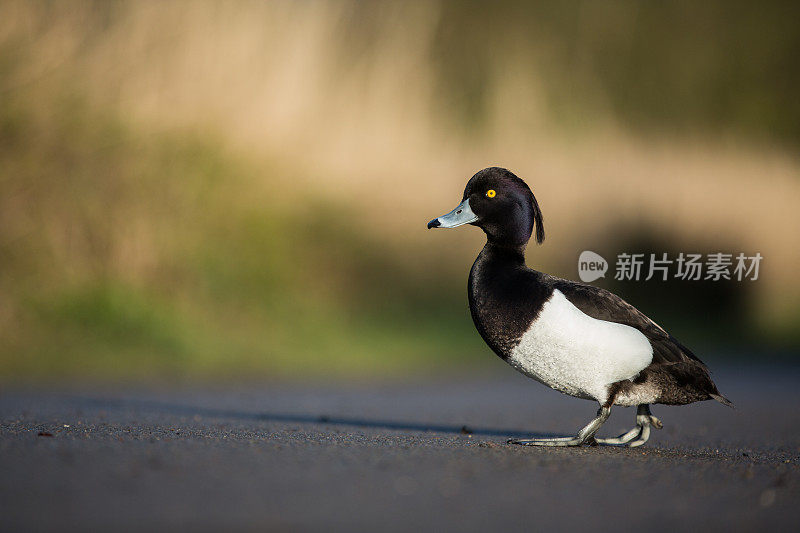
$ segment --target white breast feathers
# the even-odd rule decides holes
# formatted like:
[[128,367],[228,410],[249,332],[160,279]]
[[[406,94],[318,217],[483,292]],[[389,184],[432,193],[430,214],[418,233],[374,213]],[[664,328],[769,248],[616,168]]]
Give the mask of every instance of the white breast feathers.
[[524,334],[519,344],[513,349],[508,362],[518,370],[552,388],[573,396],[606,402],[609,384],[633,378],[652,361],[652,347],[649,341],[639,330],[626,325],[595,319],[585,314],[569,301],[561,291],[556,290],[544,305],[538,317]]

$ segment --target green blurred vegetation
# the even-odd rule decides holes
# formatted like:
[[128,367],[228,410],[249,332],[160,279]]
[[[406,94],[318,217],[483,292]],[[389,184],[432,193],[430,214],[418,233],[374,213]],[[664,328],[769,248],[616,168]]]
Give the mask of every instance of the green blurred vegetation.
[[[543,2],[460,0],[441,1],[430,51],[439,97],[461,131],[474,133],[491,121],[492,109],[489,100],[494,89],[508,81],[497,70],[497,63],[512,59],[512,68],[532,69],[541,74],[540,83],[551,125],[575,133],[592,133],[598,117],[613,116],[629,129],[659,135],[724,135],[785,143],[791,147],[800,143],[800,101],[795,97],[800,81],[800,33],[797,29],[800,7],[796,2],[709,1],[647,2],[636,0]],[[370,54],[381,38],[386,18],[394,14],[390,2],[351,3],[346,26],[350,53],[357,58]]]
[[432,51],[443,99],[451,100],[457,118],[470,128],[488,122],[492,111],[486,100],[493,86],[503,82],[494,67],[500,57],[520,55],[517,64],[523,68],[532,66],[541,74],[547,111],[554,126],[590,133],[597,117],[610,115],[634,131],[659,135],[724,135],[784,143],[796,147],[800,141],[800,100],[795,96],[800,85],[800,32],[797,28],[800,4],[793,2],[712,1],[708,2],[645,2],[636,0],[541,2],[500,1],[493,2],[445,0]]
[[109,377],[118,378],[259,376],[396,373],[432,369],[456,359],[469,365],[476,351],[467,311],[454,297],[464,292],[436,281],[419,290],[419,277],[403,271],[386,254],[386,245],[365,238],[345,207],[314,199],[313,193],[299,197],[280,183],[293,177],[290,169],[268,168],[221,148],[222,143],[186,136],[146,135],[127,127],[119,117],[96,111],[71,95],[47,104],[22,97],[1,100],[0,112],[3,207],[6,222],[0,230],[0,262],[3,304],[0,370],[5,377]]

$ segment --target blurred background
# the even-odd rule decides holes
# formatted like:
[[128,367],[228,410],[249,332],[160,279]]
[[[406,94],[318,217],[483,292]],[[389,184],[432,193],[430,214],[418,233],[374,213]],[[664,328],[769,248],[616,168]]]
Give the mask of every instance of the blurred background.
[[740,252],[763,255],[759,280],[752,282],[614,282],[611,275],[597,283],[619,293],[709,360],[793,359],[800,348],[800,225],[800,97],[800,8],[797,3],[705,2],[268,2],[0,1],[0,376],[5,380],[109,379],[114,380],[246,379],[405,376],[500,367],[473,328],[466,301],[467,273],[485,238],[477,228],[428,232],[425,223],[457,205],[468,177],[485,166],[506,166],[530,183],[544,212],[547,241],[528,250],[529,266],[576,280],[578,254],[589,248],[613,263],[617,253]]

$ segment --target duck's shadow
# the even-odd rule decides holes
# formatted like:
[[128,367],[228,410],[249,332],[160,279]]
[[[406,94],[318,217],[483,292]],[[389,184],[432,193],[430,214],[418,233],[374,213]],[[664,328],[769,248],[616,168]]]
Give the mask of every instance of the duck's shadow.
[[347,426],[352,428],[431,433],[436,433],[513,438],[545,438],[558,436],[550,433],[541,433],[511,429],[486,428],[478,427],[468,424],[447,424],[401,421],[350,416],[338,416],[325,414],[266,412],[250,412],[238,410],[194,406],[153,400],[80,397],[81,404],[100,410],[118,409],[193,418],[246,421],[265,423],[296,424],[310,424],[318,426]]

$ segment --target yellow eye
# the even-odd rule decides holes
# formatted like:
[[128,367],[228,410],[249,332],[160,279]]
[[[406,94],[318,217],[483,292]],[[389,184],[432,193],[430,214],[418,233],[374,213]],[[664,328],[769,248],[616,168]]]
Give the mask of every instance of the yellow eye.
[[495,197],[496,193],[496,191],[492,189],[491,189],[486,192],[486,196],[489,198],[491,198]]

